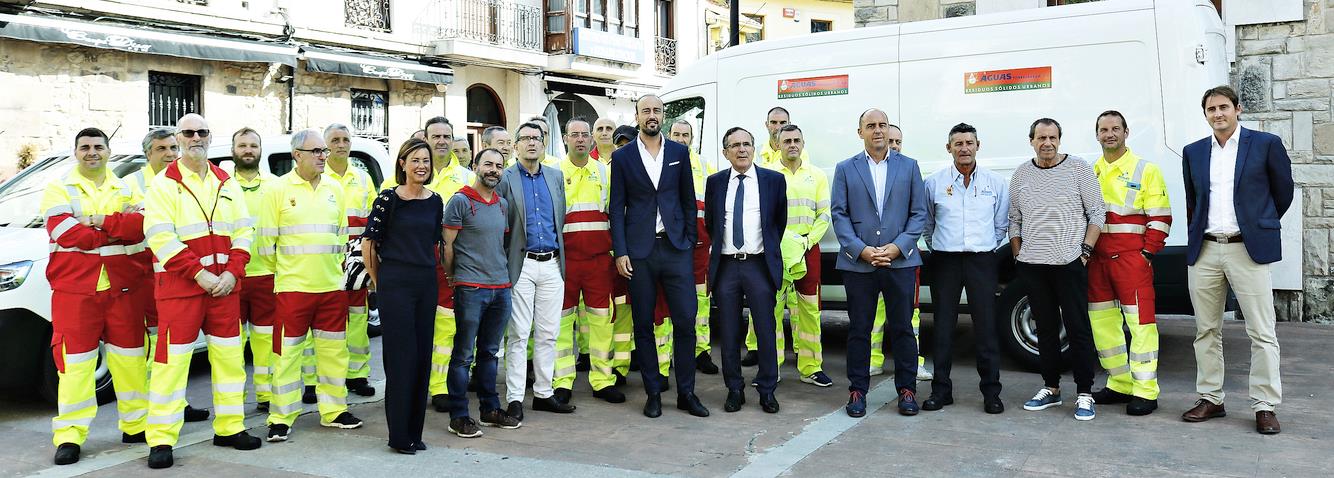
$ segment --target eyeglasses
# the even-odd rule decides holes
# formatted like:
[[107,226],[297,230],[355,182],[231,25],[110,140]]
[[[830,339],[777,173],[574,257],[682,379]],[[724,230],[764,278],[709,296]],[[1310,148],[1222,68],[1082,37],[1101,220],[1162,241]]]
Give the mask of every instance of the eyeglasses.
[[738,143],[733,143],[726,146],[727,149],[736,149],[740,148],[753,147],[752,142],[736,142]]
[[576,138],[587,138],[592,136],[588,133],[584,132],[572,133],[567,133],[567,137],[568,136]]
[[299,151],[306,152],[310,153],[316,156],[326,156],[330,154],[331,150],[326,148],[320,148],[306,149],[296,148],[295,151]]
[[190,130],[192,129],[185,129],[178,131],[182,136],[186,138],[191,138],[197,135],[201,138],[209,137],[210,133],[210,130],[206,129]]
[[521,136],[517,138],[519,142],[530,141],[535,141],[539,142],[542,141],[542,136]]

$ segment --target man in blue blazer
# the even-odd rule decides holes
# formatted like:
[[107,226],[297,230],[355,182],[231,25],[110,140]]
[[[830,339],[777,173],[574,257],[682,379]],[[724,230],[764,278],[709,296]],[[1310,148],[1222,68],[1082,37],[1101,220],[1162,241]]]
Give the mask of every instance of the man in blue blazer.
[[1273,409],[1281,402],[1280,357],[1276,333],[1271,278],[1268,264],[1282,259],[1280,220],[1293,201],[1294,188],[1290,160],[1278,136],[1242,128],[1237,124],[1241,110],[1236,92],[1226,85],[1206,90],[1201,106],[1214,134],[1183,148],[1183,169],[1188,215],[1188,281],[1198,329],[1194,343],[1197,365],[1197,392],[1201,395],[1194,407],[1181,416],[1186,422],[1200,422],[1225,415],[1223,385],[1224,373],[1221,322],[1229,284],[1237,297],[1252,341],[1249,393],[1259,434],[1277,434],[1281,429]]
[[787,221],[786,181],[781,173],[756,166],[754,162],[754,137],[745,129],[733,127],[723,135],[723,154],[733,167],[714,174],[707,179],[705,195],[705,224],[712,241],[709,265],[709,284],[721,318],[715,322],[721,333],[723,373],[728,393],[724,409],[728,412],[737,412],[745,402],[740,353],[746,329],[741,316],[743,299],[749,308],[758,344],[758,371],[755,381],[762,409],[769,414],[780,410],[774,394],[778,378],[775,307],[777,291],[783,280],[782,256],[780,243]]
[[674,362],[677,373],[678,409],[703,417],[710,414],[694,393],[696,300],[692,267],[693,249],[697,240],[697,211],[689,152],[686,146],[665,139],[661,129],[664,113],[663,101],[654,95],[645,95],[636,101],[636,120],[640,130],[636,138],[612,153],[609,205],[609,215],[613,249],[618,273],[628,279],[636,352],[647,396],[643,414],[653,419],[661,415],[662,377],[659,372],[653,326],[658,286],[664,291],[673,326]]
[[852,417],[864,417],[869,383],[870,335],[878,297],[883,295],[886,305],[886,320],[895,362],[895,385],[899,393],[898,411],[904,415],[915,415],[918,411],[915,395],[918,352],[911,323],[917,268],[923,264],[916,244],[926,225],[927,210],[924,184],[917,161],[889,148],[887,136],[890,125],[884,111],[869,109],[858,118],[858,133],[864,143],[865,151],[837,164],[831,192],[831,212],[833,228],[841,246],[835,267],[842,272],[848,299],[850,324],[847,357],[850,396],[846,411]]

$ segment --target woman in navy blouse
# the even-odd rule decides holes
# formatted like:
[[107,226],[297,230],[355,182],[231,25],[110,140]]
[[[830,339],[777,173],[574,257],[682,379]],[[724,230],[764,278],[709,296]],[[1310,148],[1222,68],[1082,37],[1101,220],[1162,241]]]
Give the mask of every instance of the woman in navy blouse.
[[382,190],[373,204],[362,244],[365,265],[377,294],[383,334],[382,355],[386,377],[386,412],[390,447],[399,453],[410,454],[427,449],[422,441],[435,313],[438,290],[435,269],[442,237],[443,200],[425,186],[433,180],[432,150],[426,142],[411,138],[400,147],[395,165],[396,188]]

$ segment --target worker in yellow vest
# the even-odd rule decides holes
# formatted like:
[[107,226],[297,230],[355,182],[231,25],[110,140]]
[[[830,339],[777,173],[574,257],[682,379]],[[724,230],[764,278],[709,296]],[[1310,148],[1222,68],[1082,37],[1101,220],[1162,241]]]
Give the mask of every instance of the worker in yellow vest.
[[[247,338],[253,366],[252,374],[257,404],[257,411],[268,412],[272,393],[273,328],[276,315],[276,296],[274,292],[274,251],[271,243],[267,243],[261,238],[257,238],[250,250],[251,258],[245,269],[245,277],[241,279],[240,294],[240,313],[242,321],[248,328]],[[258,132],[251,128],[243,127],[232,135],[231,159],[234,166],[235,180],[240,188],[246,207],[252,218],[256,218],[263,204],[262,197],[266,189],[272,187],[277,178],[260,170],[259,165],[262,154],[262,140]]]
[[105,342],[107,354],[105,358],[117,396],[118,424],[124,444],[145,442],[147,385],[145,351],[145,327],[142,315],[136,314],[133,297],[139,273],[126,248],[143,246],[143,218],[132,188],[109,171],[106,165],[111,153],[106,134],[97,128],[87,128],[76,134],[73,157],[78,161],[74,169],[46,186],[40,206],[50,240],[50,259],[45,271],[52,290],[52,337],[50,347],[57,374],[57,414],[52,420],[53,444],[57,446],[53,462],[58,466],[77,462],[98,407],[95,384],[99,342]]
[[[330,152],[326,164],[326,175],[341,185],[345,196],[345,208],[348,226],[347,234],[350,242],[359,242],[360,236],[364,231],[371,206],[378,192],[369,174],[363,168],[350,164],[351,134],[349,127],[335,122],[324,129],[324,138]],[[368,290],[364,284],[347,284],[348,322],[346,332],[349,360],[346,386],[349,391],[361,396],[374,396],[376,390],[368,384],[370,368],[370,344],[368,332]]]
[[254,226],[237,184],[225,171],[209,162],[208,149],[212,138],[204,117],[189,113],[178,120],[178,139],[185,154],[152,180],[145,203],[145,237],[156,260],[154,266],[159,319],[158,344],[151,367],[147,440],[150,447],[149,468],[169,468],[173,463],[172,447],[177,443],[183,420],[186,386],[195,343],[201,330],[205,335],[211,372],[214,410],[214,444],[242,450],[259,449],[260,440],[247,434],[243,420],[246,378],[240,324],[238,281],[244,274],[254,236]]
[[316,360],[318,410],[322,426],[348,429],[360,427],[363,422],[348,412],[346,403],[349,354],[347,339],[348,312],[343,267],[348,230],[347,197],[342,185],[325,173],[325,161],[330,153],[320,132],[305,130],[294,134],[291,139],[295,168],[275,182],[265,195],[259,212],[261,237],[276,248],[274,276],[278,318],[275,325],[274,351],[278,356],[275,360],[267,439],[271,442],[286,441],[290,434],[290,427],[303,409],[300,400],[301,383],[299,351],[311,333]]
[[[447,278],[442,264],[438,263],[436,269],[438,293],[428,387],[432,405],[437,412],[446,413],[450,410],[447,382],[449,362],[452,356],[453,342],[456,329],[453,299],[454,287]],[[444,117],[438,116],[428,119],[425,124],[426,140],[432,147],[433,180],[426,187],[447,199],[474,180],[475,174],[464,166],[454,154],[453,125]]]

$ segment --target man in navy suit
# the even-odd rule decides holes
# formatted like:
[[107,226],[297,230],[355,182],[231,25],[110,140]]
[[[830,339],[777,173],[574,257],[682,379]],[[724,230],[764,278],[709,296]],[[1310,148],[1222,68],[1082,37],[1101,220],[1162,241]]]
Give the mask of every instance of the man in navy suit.
[[831,211],[833,227],[841,247],[835,267],[842,272],[848,301],[850,323],[847,364],[850,395],[846,411],[850,417],[864,417],[869,383],[870,339],[877,298],[883,296],[886,304],[886,320],[895,362],[895,386],[899,393],[898,411],[904,415],[916,415],[919,409],[915,397],[918,352],[911,323],[917,269],[922,263],[916,242],[925,229],[927,210],[924,184],[917,161],[888,148],[889,121],[884,111],[869,109],[859,117],[857,130],[866,150],[837,164],[831,194]]
[[1268,265],[1281,259],[1280,219],[1292,203],[1294,190],[1290,160],[1278,136],[1238,127],[1240,108],[1236,92],[1226,85],[1206,90],[1201,106],[1214,134],[1183,148],[1183,169],[1188,215],[1188,282],[1198,330],[1194,343],[1197,365],[1197,390],[1201,398],[1181,417],[1188,422],[1200,422],[1225,415],[1223,403],[1224,360],[1222,350],[1221,320],[1229,284],[1237,297],[1252,344],[1249,392],[1259,434],[1277,434],[1281,429],[1273,409],[1281,402],[1280,357],[1276,333],[1271,278]]
[[[647,396],[643,414],[653,419],[661,415],[662,378],[659,372],[654,333],[654,309],[659,285],[665,294],[673,326],[673,339],[676,344],[695,344],[696,300],[692,267],[693,249],[697,240],[697,211],[689,152],[686,146],[665,139],[661,129],[664,113],[663,101],[654,95],[646,95],[636,100],[636,120],[640,130],[637,138],[612,153],[609,213],[613,251],[618,272],[628,279],[636,352]],[[674,347],[674,361],[677,372],[678,408],[700,417],[708,416],[709,412],[694,393],[695,363],[694,346]]]
[[733,127],[723,135],[723,154],[733,167],[711,175],[707,181],[705,199],[705,224],[712,242],[709,266],[709,283],[721,318],[717,322],[722,338],[722,359],[725,384],[729,391],[724,411],[737,412],[745,402],[740,352],[746,328],[741,315],[743,299],[749,307],[759,349],[758,360],[759,369],[755,381],[762,409],[768,413],[778,413],[779,405],[774,396],[778,375],[775,308],[777,290],[783,279],[781,237],[787,221],[786,181],[781,173],[756,166],[754,162],[754,137],[745,129]]

